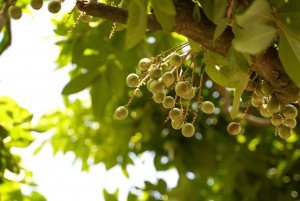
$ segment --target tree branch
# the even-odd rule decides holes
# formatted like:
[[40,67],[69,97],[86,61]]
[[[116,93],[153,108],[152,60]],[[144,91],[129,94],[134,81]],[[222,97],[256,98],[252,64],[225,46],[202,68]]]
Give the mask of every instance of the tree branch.
[[[222,36],[217,39],[213,47],[213,37],[216,26],[201,12],[201,22],[194,21],[192,14],[194,3],[189,0],[173,0],[177,11],[176,22],[172,30],[171,31],[192,39],[206,48],[218,53],[223,56],[226,56],[230,46],[231,46],[231,42],[234,36],[229,26],[222,35]],[[270,46],[256,66],[254,66],[254,70],[261,75],[268,81],[271,83],[275,90],[275,95],[278,99],[278,100],[284,104],[293,102],[297,100],[297,96],[299,89],[293,81],[289,78],[285,72],[279,59],[277,51]],[[87,4],[79,3],[77,4],[78,9],[84,12],[88,15],[90,15],[115,22],[125,24],[128,16],[128,11],[117,7],[99,3],[92,2]],[[153,30],[162,30],[161,26],[156,20],[154,15],[149,14],[147,28]]]

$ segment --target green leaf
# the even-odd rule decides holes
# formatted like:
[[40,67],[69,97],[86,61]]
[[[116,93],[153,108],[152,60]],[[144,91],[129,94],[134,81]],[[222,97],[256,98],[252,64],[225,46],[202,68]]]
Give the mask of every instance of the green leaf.
[[193,39],[187,38],[188,40],[189,45],[194,52],[200,52],[201,50],[201,45],[192,40]]
[[215,24],[219,24],[220,22],[224,17],[226,13],[227,7],[227,1],[223,0],[214,0],[214,5],[213,12],[214,10],[213,17],[213,21]]
[[286,24],[280,23],[281,28],[280,32],[279,51],[279,56],[281,63],[282,63],[285,70],[289,77],[300,87],[300,81],[299,77],[300,73],[300,31],[298,27],[293,26]]
[[280,8],[276,14],[276,16],[282,23],[286,23],[291,24],[296,26],[300,26],[300,1],[294,0],[289,0],[281,9]]
[[236,15],[236,20],[239,25],[243,27],[245,27],[258,24],[266,23],[274,19],[272,14],[270,6],[268,2],[264,0],[255,0],[257,1],[253,1],[253,2],[250,6],[244,13],[240,15]]
[[62,94],[67,95],[76,93],[83,90],[89,86],[94,80],[98,75],[99,77],[100,72],[96,70],[92,71],[88,71],[87,73],[83,74],[80,75],[71,80],[63,89],[62,92]]
[[240,101],[242,94],[248,83],[249,77],[249,75],[247,74],[241,74],[239,78],[240,78],[240,80],[235,90],[233,103],[232,108],[230,112],[231,118],[233,119],[238,115],[239,109]]
[[114,194],[109,194],[106,189],[103,189],[103,194],[105,201],[118,201],[118,195],[119,189],[116,190]]
[[163,11],[160,6],[158,2],[163,2],[159,0],[151,0],[151,2],[154,12],[155,17],[163,29],[163,30],[167,31],[171,31],[171,30],[175,24],[175,15],[172,15]]
[[271,26],[266,25],[262,24],[254,24],[251,26],[247,26],[247,29],[240,30],[232,42],[233,45],[237,51],[244,52],[254,55],[256,55],[260,53],[267,48],[274,39],[276,35],[277,29]]
[[131,48],[138,44],[143,38],[145,34],[147,25],[147,6],[148,0],[132,0],[129,5],[129,10],[127,21],[127,27],[125,37],[125,44],[126,48],[130,49]]
[[76,41],[73,48],[72,59],[72,63],[74,63],[83,56],[83,53],[86,47],[85,37],[84,36],[80,36]]
[[152,0],[151,3],[154,6],[163,12],[170,15],[175,16],[176,14],[176,10],[172,0]]
[[32,154],[32,155],[36,155],[37,154],[41,151],[43,147],[46,143],[47,141],[46,140],[44,141],[36,148]]
[[200,3],[206,16],[210,21],[214,22],[214,1],[212,0],[199,0]]
[[231,20],[228,18],[225,18],[221,19],[217,25],[216,30],[215,28],[213,43],[215,43],[215,40],[219,37],[220,37],[227,27],[227,23]]
[[5,26],[3,26],[2,30],[0,30],[1,33],[2,31],[3,37],[0,43],[0,56],[1,54],[1,53],[5,51],[6,48],[10,45],[11,39],[11,34],[8,32],[10,32],[9,28],[10,30],[10,20],[7,20],[7,22]]
[[129,192],[127,197],[127,201],[138,201],[138,197],[136,195]]
[[200,9],[197,3],[195,3],[193,11],[193,18],[198,22],[202,21],[201,20],[201,16]]
[[229,67],[230,68],[232,72],[243,72],[247,73],[249,70],[249,63],[248,61],[243,54],[243,53],[238,52],[231,46],[226,56],[228,61]]

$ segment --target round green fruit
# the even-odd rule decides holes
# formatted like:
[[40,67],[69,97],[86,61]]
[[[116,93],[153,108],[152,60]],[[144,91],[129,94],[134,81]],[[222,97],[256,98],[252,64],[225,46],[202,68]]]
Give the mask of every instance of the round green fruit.
[[236,135],[240,133],[241,129],[241,127],[240,123],[235,122],[231,122],[228,126],[227,129],[228,133],[232,135]]
[[152,69],[149,74],[150,78],[154,80],[159,80],[157,79],[161,78],[162,74],[162,69],[157,67],[156,67]]
[[297,108],[294,106],[290,104],[288,104],[284,106],[283,111],[283,115],[288,119],[295,119],[297,116]]
[[163,92],[164,91],[164,87],[165,87],[163,83],[164,82],[162,82],[158,80],[153,80],[150,84],[150,91],[155,94],[159,94]]
[[266,81],[263,83],[262,82],[261,88],[262,92],[266,95],[270,95],[274,93],[274,90],[270,82]]
[[115,115],[117,118],[117,119],[121,120],[125,119],[128,115],[128,109],[123,106],[118,107],[115,111]]
[[170,115],[169,115],[172,120],[178,120],[182,118],[182,111],[178,108],[173,108],[170,113]]
[[168,87],[173,84],[174,80],[174,75],[170,72],[165,72],[162,76],[162,81],[166,87]]
[[273,125],[277,127],[281,125],[282,125],[282,124],[284,120],[282,116],[283,115],[278,114],[274,114],[271,118],[271,121]]
[[279,112],[281,107],[280,104],[280,102],[276,99],[272,99],[268,101],[267,105],[267,109],[270,113],[274,114]]
[[183,125],[182,130],[182,134],[186,137],[191,137],[193,136],[195,132],[195,128],[194,128],[193,124],[189,123],[187,123]]
[[81,20],[86,23],[89,23],[92,19],[93,17],[89,15],[85,15],[81,17]]
[[256,95],[260,97],[264,97],[265,95],[262,91],[262,84],[257,84],[254,91]]
[[285,119],[283,123],[283,124],[287,124],[288,125],[293,129],[295,126],[296,128],[297,123],[296,119]]
[[206,101],[202,103],[201,108],[202,109],[204,113],[208,114],[212,114],[214,112],[215,108],[214,104],[213,103],[209,101]]
[[260,107],[260,113],[263,117],[268,118],[272,116],[272,115],[267,109],[266,105],[264,105]]
[[179,66],[181,64],[182,60],[181,56],[177,53],[173,53],[170,57],[169,60],[171,65],[174,66]]
[[16,20],[20,19],[22,15],[22,10],[19,6],[13,5],[11,6],[10,6],[8,11],[11,17],[12,18]]
[[152,63],[150,59],[148,58],[144,58],[140,60],[138,64],[138,67],[142,70],[147,70],[151,64]]
[[174,98],[170,96],[166,96],[163,100],[162,105],[163,103],[163,105],[166,109],[170,109],[174,107],[175,106],[175,102]]
[[147,86],[148,91],[152,91],[150,89],[150,84],[155,80],[149,79],[147,82],[146,86]]
[[257,108],[261,106],[262,102],[259,102],[255,101],[252,97],[251,102],[252,106],[256,107]]
[[175,91],[178,96],[183,96],[187,94],[188,94],[189,87],[188,86],[186,82],[182,81],[181,81],[177,83],[175,87]]
[[51,0],[48,5],[48,10],[49,12],[54,14],[59,12],[61,9],[61,2],[56,0]]
[[139,84],[139,76],[136,74],[132,73],[128,75],[126,79],[126,82],[129,87],[137,87]]
[[190,99],[194,98],[195,94],[195,90],[193,87],[191,92],[192,93],[190,93],[181,97],[185,98],[183,99]]
[[31,0],[30,3],[31,7],[36,10],[38,10],[42,8],[43,4],[43,0]]
[[163,92],[159,94],[155,94],[154,93],[153,98],[156,103],[162,103],[163,101],[166,96],[165,92]]
[[182,128],[184,124],[183,119],[179,119],[177,120],[172,120],[171,123],[172,127],[176,130],[178,130]]
[[279,136],[284,139],[285,139],[289,138],[292,134],[292,130],[290,126],[286,124],[282,124],[284,125],[281,125],[278,129]]

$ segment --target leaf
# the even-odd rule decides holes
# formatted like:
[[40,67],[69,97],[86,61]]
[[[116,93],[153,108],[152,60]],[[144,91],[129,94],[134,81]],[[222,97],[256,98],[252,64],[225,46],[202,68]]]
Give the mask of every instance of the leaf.
[[220,23],[220,22],[224,17],[226,13],[227,7],[227,1],[221,0],[214,0],[214,5],[213,12],[214,10],[213,17],[213,21],[216,25]]
[[39,153],[40,152],[47,141],[45,139],[41,144],[41,145],[36,148],[32,154],[33,155],[35,155]]
[[247,29],[240,30],[234,39],[233,38],[232,44],[237,51],[244,52],[254,55],[256,55],[260,53],[267,48],[274,39],[276,35],[277,29],[271,26],[262,24],[255,24],[251,26],[247,26]]
[[276,16],[282,23],[286,23],[291,24],[296,26],[300,26],[300,1],[294,0],[292,1],[288,1],[281,9],[280,8],[276,14]]
[[0,55],[4,52],[6,48],[10,46],[11,40],[10,27],[10,20],[8,20],[5,26],[4,25],[1,31],[0,29],[0,32],[2,32],[3,37],[1,37],[2,39],[0,43]]
[[159,3],[157,3],[162,1],[160,0],[151,0],[151,2],[154,12],[155,17],[163,29],[163,30],[167,31],[171,31],[171,30],[175,24],[175,15],[171,15],[163,11],[159,5]]
[[300,81],[299,77],[300,73],[300,32],[298,27],[296,27],[286,24],[285,25],[281,23],[280,37],[279,46],[279,57],[282,64],[286,72],[291,79],[300,87]]
[[248,61],[242,53],[238,52],[231,46],[226,56],[228,61],[229,67],[230,68],[232,72],[243,72],[247,73],[249,70],[249,63]]
[[170,15],[175,16],[176,14],[176,10],[172,0],[152,0],[151,3],[153,5],[160,10],[165,13]]
[[197,3],[195,3],[193,11],[193,18],[198,22],[202,21],[201,20],[201,16],[200,9]]
[[227,23],[231,20],[228,18],[224,18],[220,20],[215,30],[214,35],[213,44],[214,44],[216,39],[219,37],[220,37],[227,27]]
[[201,50],[201,45],[192,40],[193,39],[187,38],[188,40],[189,45],[194,52],[200,52]]
[[231,118],[233,119],[237,116],[239,111],[240,99],[244,90],[248,84],[249,76],[248,74],[241,74],[240,76],[240,80],[235,90],[233,103],[232,108],[230,112]]
[[200,3],[206,16],[210,21],[215,22],[213,21],[214,19],[214,3],[213,5],[214,1],[212,0],[199,0]]
[[105,201],[118,201],[118,191],[120,190],[117,189],[114,194],[109,194],[106,189],[103,189],[103,194]]
[[127,23],[126,22],[127,26],[125,37],[125,44],[126,48],[130,49],[131,48],[138,44],[143,38],[145,34],[147,25],[147,0],[132,0],[129,5]]
[[71,80],[63,89],[62,92],[62,94],[67,95],[76,93],[83,90],[89,86],[94,80],[98,75],[99,77],[100,72],[96,70],[92,71],[88,71],[87,73],[83,74],[80,75]]
[[83,53],[86,47],[85,37],[81,36],[76,40],[76,41],[73,48],[72,57],[72,63],[77,63],[75,62],[83,56]]
[[261,24],[269,22],[269,21],[274,19],[272,14],[270,6],[268,2],[264,0],[255,0],[244,13],[240,15],[236,15],[236,20],[239,25],[243,27],[245,27],[257,24]]

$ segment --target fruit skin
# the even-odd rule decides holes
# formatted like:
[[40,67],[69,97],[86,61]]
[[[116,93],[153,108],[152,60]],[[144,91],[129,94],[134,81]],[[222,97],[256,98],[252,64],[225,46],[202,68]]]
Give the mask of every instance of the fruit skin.
[[282,115],[278,114],[274,114],[271,118],[271,121],[274,126],[280,126],[283,122],[284,119],[283,119]]
[[257,96],[264,97],[265,95],[262,91],[261,87],[262,89],[262,84],[258,84],[257,86],[256,84],[256,87],[254,91]]
[[279,101],[275,99],[272,99],[268,101],[267,105],[267,109],[270,113],[274,114],[279,112],[281,107]]
[[163,82],[162,82],[158,80],[153,80],[150,84],[150,91],[155,94],[159,94],[163,92],[164,88],[164,86]]
[[170,64],[173,66],[179,66],[181,64],[182,60],[181,56],[177,53],[174,53],[170,56],[169,61],[170,59]]
[[172,127],[176,130],[178,130],[182,128],[184,124],[183,119],[179,118],[181,119],[176,120],[172,120],[171,123]]
[[214,112],[215,108],[214,104],[213,103],[209,101],[206,101],[202,103],[201,108],[202,109],[204,113],[208,114],[212,114]]
[[138,64],[138,67],[142,70],[147,70],[151,64],[151,60],[148,58],[144,58],[140,60]]
[[240,133],[241,129],[241,127],[240,123],[235,122],[231,122],[228,126],[227,129],[228,133],[232,135],[236,135]]
[[175,91],[178,96],[183,96],[188,94],[188,90],[189,90],[187,83],[183,81],[181,81],[177,83],[175,87]]
[[139,83],[139,76],[136,74],[132,73],[128,75],[126,79],[126,82],[129,87],[137,87]]
[[285,124],[289,125],[292,129],[296,127],[297,123],[296,119],[285,119],[283,123],[284,124]]
[[149,74],[150,78],[154,80],[158,80],[162,75],[162,69],[157,67],[156,67],[154,68],[153,68]]
[[166,96],[165,92],[163,92],[159,94],[155,94],[154,93],[153,98],[156,103],[162,103],[164,98],[166,97]]
[[272,116],[272,115],[267,109],[266,105],[262,105],[264,106],[260,107],[260,113],[263,117],[268,118]]
[[284,125],[281,125],[278,129],[279,136],[284,139],[286,139],[290,137],[292,133],[292,130],[290,126],[286,124],[282,124]]
[[117,119],[121,120],[125,119],[128,115],[128,109],[123,106],[118,107],[115,111],[115,115],[117,118]]
[[274,90],[271,84],[269,83],[271,82],[265,81],[266,82],[262,83],[261,88],[262,92],[266,95],[270,95],[274,93]]
[[22,15],[22,10],[19,6],[13,5],[11,6],[10,6],[8,11],[11,17],[12,18],[16,20],[20,19]]
[[195,128],[194,128],[193,124],[189,123],[187,123],[183,125],[182,130],[182,134],[186,137],[191,137],[193,136],[195,132]]
[[93,17],[89,15],[85,15],[81,17],[81,20],[86,23],[89,23],[92,19]]
[[175,99],[174,98],[170,96],[166,96],[163,100],[162,105],[163,103],[163,105],[166,109],[170,109],[174,107],[175,105]]
[[297,108],[294,106],[290,104],[288,104],[284,106],[283,111],[284,116],[288,119],[295,119],[297,116]]
[[60,1],[54,0],[53,0],[49,2],[48,6],[48,10],[49,12],[54,14],[59,12],[61,8],[61,4]]
[[174,80],[174,75],[170,72],[165,72],[162,76],[162,82],[166,85],[164,86],[168,87],[173,84]]
[[171,112],[170,111],[170,115],[169,115],[172,120],[178,120],[182,118],[182,111],[178,108],[173,108]]
[[43,0],[31,0],[30,3],[31,7],[36,10],[38,10],[42,8],[43,4]]
[[185,98],[183,99],[190,99],[194,98],[195,94],[195,90],[193,87],[191,92],[192,93],[190,93],[181,97]]

